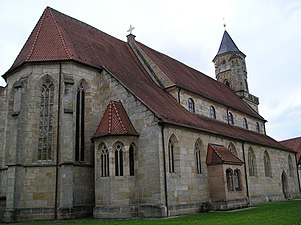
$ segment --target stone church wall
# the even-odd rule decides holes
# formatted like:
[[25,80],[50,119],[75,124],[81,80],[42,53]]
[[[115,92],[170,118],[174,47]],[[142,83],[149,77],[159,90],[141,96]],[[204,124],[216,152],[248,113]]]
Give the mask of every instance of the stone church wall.
[[[92,215],[92,208],[94,197],[93,166],[93,146],[90,139],[95,130],[99,114],[92,106],[97,106],[97,86],[92,83],[99,83],[96,71],[70,63],[61,63],[61,70],[59,64],[46,63],[25,66],[8,77],[8,84],[7,88],[8,96],[6,104],[8,108],[8,115],[6,119],[5,157],[2,169],[6,169],[7,182],[6,205],[6,221],[29,219],[45,219],[54,217],[56,178],[56,164],[59,171],[63,169],[69,173],[59,173],[59,190],[57,199],[58,217],[69,218],[88,214]],[[53,133],[51,160],[45,161],[38,160],[37,152],[39,133],[39,118],[41,87],[42,82],[45,78],[52,80],[54,84]],[[74,161],[74,148],[75,110],[76,92],[79,81],[85,82],[87,90],[85,136],[85,161],[79,163]],[[58,111],[59,80],[61,75],[61,108],[59,115]],[[58,146],[60,151],[58,165],[56,162]],[[60,117],[59,130],[57,125],[59,116]],[[60,131],[59,140],[57,135]],[[62,178],[67,175],[68,179]],[[86,211],[90,207],[90,212]]]
[[[248,169],[248,159],[247,157],[250,146],[252,148],[256,156],[257,176],[249,176],[249,170],[247,169],[250,200],[251,204],[261,202],[268,201],[285,200],[283,193],[282,187],[283,185],[281,179],[282,172],[285,172],[288,180],[288,197],[291,198],[298,196],[299,193],[298,188],[298,183],[297,179],[296,166],[293,153],[280,150],[263,146],[253,145],[246,144],[245,149],[246,155],[247,167]],[[266,151],[269,153],[271,164],[272,177],[265,177],[264,160],[264,152]],[[288,160],[289,154],[293,160],[293,176],[290,175]]]
[[[125,176],[123,177],[115,177],[113,175],[107,178],[101,178],[96,181],[96,194],[95,198],[96,204],[94,211],[94,216],[98,218],[111,217],[132,217],[136,215],[144,217],[164,217],[165,209],[161,207],[164,203],[162,192],[162,178],[160,175],[161,171],[159,155],[159,138],[160,130],[157,124],[157,120],[153,113],[147,108],[131,93],[127,90],[111,75],[104,70],[101,75],[100,87],[100,91],[102,99],[99,115],[99,122],[110,100],[121,101],[133,125],[139,134],[139,138],[137,144],[137,158],[136,160],[137,166],[134,177]],[[104,138],[104,141],[109,144],[108,148],[111,149],[113,144],[118,141],[125,142],[121,137],[112,137],[108,140]],[[111,202],[110,206],[107,205],[107,202]],[[101,182],[102,179],[106,181]]]
[[[191,98],[194,100],[195,106],[195,113],[198,114],[205,116],[210,118],[210,106],[214,106],[216,113],[216,119],[219,121],[227,123],[228,121],[227,112],[228,114],[227,110],[233,114],[234,121],[234,125],[239,127],[243,127],[243,118],[247,118],[249,130],[256,131],[256,123],[258,122],[260,126],[260,133],[265,133],[265,131],[264,122],[258,119],[256,119],[238,111],[227,107],[218,103],[194,94],[189,92],[182,89],[181,90],[180,92],[176,89],[170,89],[169,91],[172,96],[174,96],[179,101],[180,98],[180,104],[184,107],[188,109],[188,99]],[[179,92],[179,96],[178,93]]]

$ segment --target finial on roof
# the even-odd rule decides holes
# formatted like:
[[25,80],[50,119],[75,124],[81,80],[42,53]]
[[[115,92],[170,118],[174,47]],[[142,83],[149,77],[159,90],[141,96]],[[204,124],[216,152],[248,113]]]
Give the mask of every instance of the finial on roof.
[[223,26],[226,31],[226,25],[224,17],[223,19]]
[[129,28],[127,31],[128,32],[131,34],[132,34],[132,32],[135,28],[135,26],[134,28],[131,24]]

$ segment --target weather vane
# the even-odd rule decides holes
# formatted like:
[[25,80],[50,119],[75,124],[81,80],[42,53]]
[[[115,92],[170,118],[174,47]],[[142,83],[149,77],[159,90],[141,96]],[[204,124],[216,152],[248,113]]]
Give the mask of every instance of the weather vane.
[[223,19],[223,26],[226,31],[226,25],[224,17]]
[[131,34],[132,34],[132,32],[135,28],[135,26],[134,28],[131,24],[129,28],[127,31],[128,32]]

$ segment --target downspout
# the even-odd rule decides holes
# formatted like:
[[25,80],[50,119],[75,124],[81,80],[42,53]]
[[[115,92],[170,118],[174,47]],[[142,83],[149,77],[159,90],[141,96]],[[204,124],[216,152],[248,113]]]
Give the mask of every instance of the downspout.
[[159,125],[161,125],[161,135],[162,141],[163,157],[163,163],[164,179],[164,186],[165,202],[167,217],[169,216],[169,211],[168,196],[167,179],[166,162],[165,146],[164,137],[164,123],[160,122],[159,121]]
[[59,173],[59,159],[60,141],[60,121],[61,103],[61,89],[62,71],[62,66],[60,61],[59,63],[59,77],[58,96],[58,108],[57,113],[58,111],[57,118],[57,141],[56,146],[57,144],[56,153],[56,160],[55,183],[55,193],[54,212],[54,219],[57,220],[58,216],[57,217],[58,199],[58,195]]
[[249,187],[248,182],[247,171],[246,164],[245,153],[245,149],[244,147],[245,141],[242,142],[242,147],[243,155],[244,165],[245,179],[246,187],[247,201],[248,205],[250,204],[249,195]]
[[300,162],[301,165],[301,158],[298,162],[297,155],[297,153],[295,153],[296,165],[297,172],[297,176],[299,187],[299,191],[301,194],[301,187],[299,173],[299,168],[298,167]]

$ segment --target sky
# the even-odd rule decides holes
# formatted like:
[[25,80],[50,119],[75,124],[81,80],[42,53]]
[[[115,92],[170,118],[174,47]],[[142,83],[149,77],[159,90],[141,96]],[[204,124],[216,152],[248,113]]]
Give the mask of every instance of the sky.
[[[249,92],[258,97],[260,102],[259,109],[260,114],[267,120],[266,127],[267,134],[277,140],[283,140],[301,136],[301,0],[188,0],[184,1],[174,0],[46,0],[0,0],[0,75],[2,75],[10,68],[17,56],[46,7],[49,6],[61,12],[91,25],[121,40],[126,41],[127,30],[131,25],[135,27],[133,33],[138,41],[158,51],[168,55],[202,72],[215,79],[214,66],[212,61],[218,50],[226,24],[226,29],[239,49],[246,55],[246,62],[248,73]],[[0,86],[6,86],[5,81],[0,77]]]

